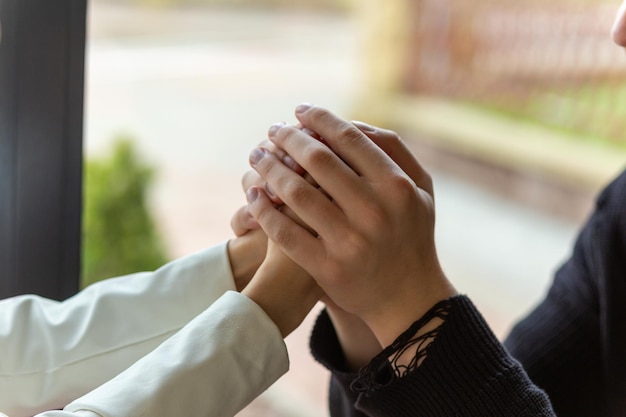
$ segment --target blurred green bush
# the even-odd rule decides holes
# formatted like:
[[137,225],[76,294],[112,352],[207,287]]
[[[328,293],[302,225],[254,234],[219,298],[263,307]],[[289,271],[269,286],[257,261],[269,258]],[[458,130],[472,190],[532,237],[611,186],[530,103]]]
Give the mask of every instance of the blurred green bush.
[[130,137],[118,137],[115,142],[110,156],[103,158],[87,160],[85,166],[84,206],[83,217],[83,249],[81,286],[85,286],[102,279],[145,270],[153,270],[168,261],[165,250],[149,211],[147,203],[147,192],[154,176],[154,169],[142,163]]

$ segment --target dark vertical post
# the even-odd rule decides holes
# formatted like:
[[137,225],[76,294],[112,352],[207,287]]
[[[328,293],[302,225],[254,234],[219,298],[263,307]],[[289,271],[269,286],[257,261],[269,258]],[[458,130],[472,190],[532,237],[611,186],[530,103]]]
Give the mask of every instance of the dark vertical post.
[[25,293],[35,293],[58,300],[77,292],[80,272],[80,240],[82,196],[82,149],[86,0],[0,0],[0,21],[2,33],[0,40],[0,298]]

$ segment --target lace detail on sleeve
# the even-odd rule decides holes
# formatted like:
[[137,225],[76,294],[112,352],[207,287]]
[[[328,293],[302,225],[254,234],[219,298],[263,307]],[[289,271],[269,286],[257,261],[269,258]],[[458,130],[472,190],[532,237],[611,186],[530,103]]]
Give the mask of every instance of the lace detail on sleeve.
[[[367,393],[374,392],[387,385],[396,379],[404,377],[416,371],[426,358],[429,346],[433,343],[448,315],[452,304],[452,300],[445,300],[436,304],[421,318],[415,322],[390,345],[382,351],[366,366],[360,369],[358,377],[351,383],[351,388],[354,392]],[[425,327],[435,326],[424,332],[419,332]],[[407,354],[413,355],[407,362],[406,358]]]

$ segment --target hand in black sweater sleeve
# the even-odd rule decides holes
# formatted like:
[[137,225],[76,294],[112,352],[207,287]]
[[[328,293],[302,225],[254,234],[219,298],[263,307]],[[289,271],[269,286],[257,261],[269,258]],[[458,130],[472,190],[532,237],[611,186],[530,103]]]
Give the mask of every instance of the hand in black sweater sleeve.
[[[449,299],[446,319],[438,330],[436,338],[425,349],[425,358],[418,367],[411,370],[405,375],[399,376],[388,361],[377,357],[371,363],[380,365],[365,367],[360,376],[345,372],[344,359],[331,323],[326,314],[322,313],[317,322],[312,335],[311,344],[313,355],[332,372],[330,407],[332,417],[393,416],[430,417],[475,416],[479,417],[554,416],[550,403],[546,395],[532,383],[517,361],[511,358],[495,337],[481,316],[467,297],[460,296]],[[387,349],[380,355],[388,355]]]

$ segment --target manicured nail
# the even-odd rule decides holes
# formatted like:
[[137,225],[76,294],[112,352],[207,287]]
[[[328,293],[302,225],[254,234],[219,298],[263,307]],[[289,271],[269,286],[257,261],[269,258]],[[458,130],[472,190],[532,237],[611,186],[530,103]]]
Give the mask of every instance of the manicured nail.
[[295,112],[298,114],[306,112],[306,111],[312,107],[312,104],[308,103],[303,103],[299,105],[296,108]]
[[248,189],[246,193],[246,197],[249,204],[251,204],[258,198],[259,194],[259,192],[257,188],[256,187],[252,187]]
[[368,132],[375,132],[376,130],[376,128],[370,125],[360,121],[352,121],[353,124],[358,128],[363,131]]
[[252,150],[249,158],[251,163],[254,165],[258,164],[265,155],[265,151],[263,148],[259,148],[257,147]]
[[268,133],[270,137],[271,137],[275,136],[280,129],[285,126],[285,123],[283,122],[277,122],[279,123],[274,123],[270,128]]

